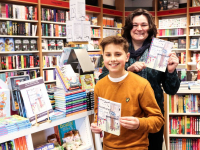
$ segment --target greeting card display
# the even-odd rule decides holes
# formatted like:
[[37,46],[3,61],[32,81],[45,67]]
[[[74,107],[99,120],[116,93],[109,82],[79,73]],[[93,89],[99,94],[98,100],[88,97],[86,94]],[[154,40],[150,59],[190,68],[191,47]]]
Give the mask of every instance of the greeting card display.
[[151,48],[150,46],[148,57],[146,61],[146,63],[147,67],[160,71],[165,72],[166,68],[168,64],[169,54],[170,53],[174,43],[172,42],[167,41],[155,38],[153,38],[151,44]]

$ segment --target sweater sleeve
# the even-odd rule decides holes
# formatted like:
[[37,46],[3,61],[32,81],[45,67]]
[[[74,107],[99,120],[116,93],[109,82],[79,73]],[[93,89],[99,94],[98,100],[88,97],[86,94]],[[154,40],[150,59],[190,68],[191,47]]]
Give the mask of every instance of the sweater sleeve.
[[172,95],[176,94],[180,86],[180,82],[181,82],[179,78],[178,77],[176,69],[175,70],[173,73],[169,73],[167,69],[166,70],[163,77],[162,81],[162,85],[164,89],[164,91],[168,94]]
[[158,132],[164,124],[164,118],[158,105],[155,98],[153,90],[151,87],[150,83],[148,82],[145,88],[141,97],[139,98],[139,102],[141,107],[146,115],[145,116],[147,117],[139,118],[138,118],[140,122],[139,128],[136,130],[139,130],[152,133]]

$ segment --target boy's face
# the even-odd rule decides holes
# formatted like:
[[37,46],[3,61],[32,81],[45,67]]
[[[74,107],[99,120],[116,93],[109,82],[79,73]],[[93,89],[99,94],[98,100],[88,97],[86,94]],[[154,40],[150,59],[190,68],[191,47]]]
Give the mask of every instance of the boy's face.
[[129,56],[131,54],[124,52],[126,51],[124,51],[122,46],[113,44],[112,43],[107,45],[106,44],[103,55],[104,63],[105,66],[109,71],[110,76],[114,78],[117,78],[122,76],[125,75],[126,71],[125,70],[125,63],[128,62]]

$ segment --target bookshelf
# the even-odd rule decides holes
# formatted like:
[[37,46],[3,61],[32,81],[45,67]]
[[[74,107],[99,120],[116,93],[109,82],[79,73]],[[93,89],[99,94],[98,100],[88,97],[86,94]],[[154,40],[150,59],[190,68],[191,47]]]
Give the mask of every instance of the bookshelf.
[[[195,112],[191,113],[192,112],[184,113],[173,113],[168,110],[170,110],[170,106],[173,107],[172,103],[171,105],[169,104],[173,102],[174,101],[170,100],[169,95],[167,95],[167,114],[166,123],[167,129],[166,127],[167,133],[167,138],[165,139],[167,143],[167,149],[170,149],[171,145],[170,144],[171,139],[173,138],[177,138],[181,139],[183,138],[190,139],[194,139],[194,138],[198,139],[200,137],[199,134],[188,134],[187,131],[187,117],[192,117],[190,116],[199,117],[200,115],[200,113]],[[184,120],[181,120],[180,124],[184,126],[185,127],[180,130],[184,129],[184,133],[178,134],[170,134],[170,130],[169,132],[170,128],[172,133],[172,124],[173,120],[170,125],[170,117],[178,117],[176,116],[184,118]],[[197,95],[199,94],[200,86],[191,86],[191,90],[189,90],[187,86],[181,86],[181,87],[177,93],[177,95],[181,96],[186,95],[192,94]],[[190,128],[192,128],[191,126],[191,122],[190,124]],[[174,102],[175,104],[175,99]],[[196,104],[196,101],[195,102]]]

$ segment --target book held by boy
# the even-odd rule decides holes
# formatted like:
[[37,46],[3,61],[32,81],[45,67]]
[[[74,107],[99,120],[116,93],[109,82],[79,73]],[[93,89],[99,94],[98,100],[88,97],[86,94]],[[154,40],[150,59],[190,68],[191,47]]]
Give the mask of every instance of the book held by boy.
[[121,117],[121,103],[114,102],[100,97],[98,97],[98,113],[97,126],[99,126],[102,130],[115,135],[120,135],[120,122],[119,118]]
[[160,71],[165,72],[166,68],[168,64],[169,54],[170,53],[172,48],[174,44],[175,43],[163,40],[157,38],[153,38],[151,44],[149,51],[148,57],[146,61],[146,63],[147,67]]

